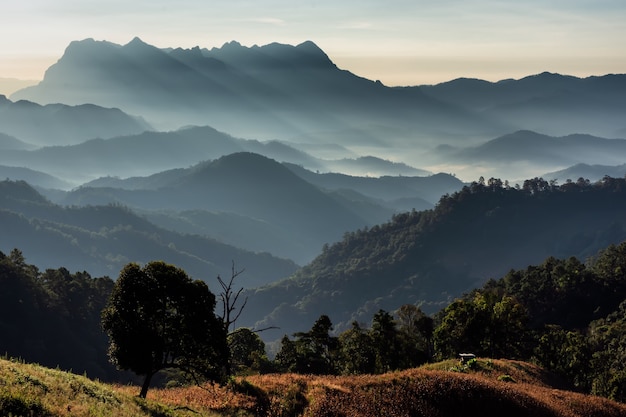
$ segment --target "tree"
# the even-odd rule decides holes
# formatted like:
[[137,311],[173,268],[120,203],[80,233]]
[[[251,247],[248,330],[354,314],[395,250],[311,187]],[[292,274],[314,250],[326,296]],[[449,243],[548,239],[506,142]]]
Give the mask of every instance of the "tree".
[[331,374],[335,373],[335,359],[338,352],[338,342],[336,337],[330,335],[332,328],[332,323],[330,319],[327,315],[321,315],[316,321],[309,332],[300,332],[295,334],[296,338],[296,345],[299,361],[303,366],[298,368],[298,372],[303,372],[317,374]]
[[277,368],[282,372],[298,372],[299,360],[296,343],[288,338],[285,334],[281,340],[281,347],[276,356],[274,361]]
[[494,290],[475,290],[467,296],[452,303],[441,312],[441,320],[439,325],[435,330],[435,345],[440,359],[448,358],[462,352],[469,352],[483,356],[525,359],[528,354],[527,342],[529,334],[527,314],[525,308],[512,297],[500,295]]
[[238,276],[244,272],[244,270],[236,271],[234,262],[233,261],[231,271],[231,277],[228,282],[225,281],[218,275],[217,279],[223,291],[218,295],[222,305],[222,318],[224,326],[227,332],[235,323],[242,313],[247,303],[247,296],[243,301],[242,306],[237,306],[237,302],[244,289],[242,286],[236,293],[233,289],[234,281]]
[[230,368],[233,372],[238,373],[253,371],[261,372],[266,371],[269,367],[269,360],[265,353],[265,344],[258,334],[247,328],[240,328],[230,333],[227,338],[230,352],[231,364]]
[[432,354],[432,339],[434,328],[433,319],[422,312],[418,306],[411,304],[405,304],[399,308],[396,314],[399,339],[402,352],[402,361],[401,368],[408,368],[417,366],[429,360]]
[[569,331],[561,328],[555,325],[547,325],[535,348],[535,355],[534,360],[542,366],[564,377],[573,384],[575,388],[581,391],[586,391],[590,388],[593,371],[591,364],[592,355],[591,348],[587,339],[584,335],[576,331]]
[[396,324],[391,314],[381,309],[374,315],[370,332],[374,349],[376,353],[376,373],[383,373],[399,369],[400,361],[400,349],[398,332],[396,328]]
[[149,262],[142,268],[134,263],[127,264],[121,271],[108,303],[102,314],[102,325],[110,340],[109,355],[112,362],[120,369],[129,370],[145,377],[139,397],[145,398],[152,378],[157,372],[166,369],[176,369],[184,372],[195,378],[201,377],[216,381],[223,380],[224,368],[228,361],[228,348],[223,321],[214,314],[216,299],[204,282],[190,279],[182,269],[160,261]]
[[360,326],[355,320],[352,324],[352,328],[345,331],[339,336],[340,356],[340,372],[345,375],[351,375],[371,373],[375,373],[376,359],[376,353],[370,336],[367,331]]

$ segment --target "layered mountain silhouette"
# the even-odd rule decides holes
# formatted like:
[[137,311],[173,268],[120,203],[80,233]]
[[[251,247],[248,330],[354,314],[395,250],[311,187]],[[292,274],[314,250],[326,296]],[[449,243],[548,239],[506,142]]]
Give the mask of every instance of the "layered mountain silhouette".
[[[6,134],[33,145],[43,146],[76,144],[92,138],[108,138],[128,134],[136,134],[151,128],[146,122],[139,118],[130,116],[115,108],[105,108],[90,104],[71,106],[60,104],[49,104],[44,106],[24,100],[13,102],[0,94],[0,133]],[[57,103],[57,99],[52,102]]]
[[[501,136],[478,145],[461,148],[449,147],[441,147],[430,156],[435,159],[461,165],[478,167],[489,175],[495,172],[506,172],[510,175],[519,170],[526,171],[526,177],[537,176],[548,171],[560,170],[577,164],[600,165],[621,165],[626,159],[626,139],[610,139],[584,134],[572,134],[564,136],[555,137],[527,130],[522,130],[513,133]],[[577,179],[576,174],[567,174],[559,179]],[[612,169],[598,176],[592,177],[599,180],[602,176],[614,174]]]
[[542,177],[546,179],[559,180],[562,182],[567,179],[576,180],[581,178],[591,181],[598,181],[607,176],[615,178],[626,177],[626,164],[612,166],[606,165],[594,165],[584,164],[577,164],[562,170],[546,173]]
[[129,262],[145,263],[157,259],[161,259],[185,269],[193,278],[205,280],[215,291],[217,286],[216,275],[229,276],[233,261],[239,269],[251,271],[242,276],[238,283],[245,287],[254,287],[291,275],[297,268],[293,262],[271,256],[267,253],[254,253],[230,246],[206,237],[180,234],[157,227],[143,218],[120,206],[63,207],[52,203],[25,182],[1,181],[0,186],[0,251],[8,253],[15,247],[28,254],[28,261],[42,268],[55,268],[62,266],[70,270],[87,271],[94,276],[110,276],[115,279],[123,266]]
[[27,182],[33,186],[36,187],[48,189],[66,189],[71,188],[71,184],[58,178],[42,172],[22,167],[12,167],[0,165],[0,178],[14,180],[22,180]]
[[[42,103],[61,102],[69,104],[93,103],[109,107],[118,107],[127,112],[144,116],[158,128],[172,129],[188,124],[210,125],[238,136],[267,139],[301,137],[315,137],[314,132],[350,131],[362,136],[363,141],[381,139],[379,134],[396,128],[406,133],[417,128],[423,133],[493,132],[494,124],[456,106],[444,103],[425,95],[418,89],[395,89],[360,77],[336,67],[324,52],[310,41],[296,46],[277,44],[247,47],[231,41],[220,48],[206,49],[159,49],[136,38],[124,46],[90,39],[71,43],[59,61],[47,70],[43,81],[37,85],[18,91],[11,96],[14,100],[25,99]],[[379,129],[374,139],[369,138],[371,126]]]
[[0,133],[0,150],[4,151],[11,150],[28,150],[35,149],[36,146],[21,141],[13,136],[4,133]]
[[529,180],[519,189],[508,187],[496,182],[486,184],[474,183],[457,193],[443,197],[433,210],[400,214],[387,223],[347,234],[342,241],[327,246],[317,258],[288,279],[251,292],[243,325],[278,326],[280,330],[264,337],[278,339],[284,334],[288,335],[302,328],[302,323],[312,323],[322,314],[328,315],[338,331],[349,328],[352,321],[367,323],[380,308],[391,312],[404,304],[420,305],[422,310],[433,313],[445,306],[455,297],[481,285],[488,279],[501,277],[512,268],[521,268],[540,263],[549,256],[564,258],[574,256],[584,260],[610,244],[620,242],[626,238],[626,186],[626,180],[607,178],[596,184],[583,181],[555,186],[541,179]]
[[488,118],[495,118],[503,123],[552,135],[564,135],[575,132],[592,134],[608,137],[624,137],[625,122],[623,116],[626,111],[626,74],[613,74],[583,78],[545,72],[516,80],[504,80],[494,83],[481,80],[463,78],[431,86],[421,86],[420,90],[430,96],[446,102],[476,111]]
[[[193,165],[203,161],[215,159],[232,153],[244,151],[258,153],[278,161],[296,164],[310,170],[326,172],[331,171],[351,172],[357,175],[400,175],[423,176],[431,173],[407,165],[372,157],[331,160],[320,159],[296,148],[297,145],[274,141],[264,142],[236,138],[207,126],[201,127],[190,127],[168,132],[147,131],[139,134],[122,136],[108,139],[92,139],[76,145],[58,146],[49,146],[33,150],[20,142],[8,137],[4,139],[0,135],[0,146],[6,149],[0,156],[0,164],[25,167],[45,172],[71,182],[76,186],[99,177],[111,177],[126,178],[136,176],[145,176],[164,171]],[[100,185],[119,186],[127,188],[146,188],[145,180],[136,180],[142,184],[135,186],[132,181],[119,181],[109,178],[100,180]]]
[[66,194],[62,198],[54,197],[61,204],[74,206],[120,204],[141,211],[154,222],[164,227],[188,233],[199,233],[219,237],[224,241],[252,250],[265,251],[306,263],[319,252],[324,244],[339,240],[345,232],[387,221],[394,213],[413,208],[431,208],[437,196],[460,189],[462,183],[451,176],[362,178],[328,174],[316,174],[295,165],[281,164],[264,156],[247,152],[239,152],[183,169],[174,169],[149,176],[125,179],[103,178]]

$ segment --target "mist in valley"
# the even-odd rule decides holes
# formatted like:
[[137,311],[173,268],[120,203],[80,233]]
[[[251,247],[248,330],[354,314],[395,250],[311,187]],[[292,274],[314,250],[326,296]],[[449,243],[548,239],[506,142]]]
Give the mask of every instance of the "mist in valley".
[[[0,98],[0,176],[4,178],[1,251],[19,246],[32,262],[44,268],[52,264],[90,270],[91,274],[114,275],[129,261],[147,262],[159,256],[184,268],[214,286],[217,274],[226,275],[233,260],[251,275],[240,284],[266,304],[253,310],[259,316],[247,322],[267,325],[301,314],[309,318],[324,307],[286,296],[297,271],[329,255],[327,250],[406,216],[439,208],[445,199],[478,184],[500,184],[509,188],[532,189],[527,180],[541,178],[553,184],[584,184],[626,174],[626,75],[608,75],[580,78],[548,72],[495,82],[464,78],[434,85],[390,87],[339,68],[320,47],[309,41],[294,46],[280,43],[249,47],[231,41],[218,48],[159,48],[136,38],[124,45],[90,39],[72,42],[40,82]],[[543,249],[510,259],[512,264],[521,265],[557,250],[565,256],[591,253],[603,243],[616,241],[622,236],[621,217],[563,238],[582,243],[537,241]],[[400,276],[410,275],[409,281],[424,283],[437,271],[453,283],[456,276],[464,285],[407,302],[441,304],[458,292],[504,270],[500,263],[479,269],[482,275],[461,276],[457,266],[448,271],[443,265],[459,259],[448,252],[424,271],[393,271]],[[352,308],[361,309],[359,318],[396,300],[401,287],[376,295],[374,284]],[[318,291],[316,278],[303,274],[298,286]],[[353,259],[328,261],[353,263],[350,272],[359,271],[365,255]],[[450,231],[445,239],[437,234],[437,244],[460,238]],[[375,273],[365,268],[362,275],[370,280]],[[346,310],[340,320],[357,316]],[[519,254],[519,247],[511,246],[507,250]],[[59,249],[50,254],[48,244]],[[484,209],[496,213],[499,207]]]

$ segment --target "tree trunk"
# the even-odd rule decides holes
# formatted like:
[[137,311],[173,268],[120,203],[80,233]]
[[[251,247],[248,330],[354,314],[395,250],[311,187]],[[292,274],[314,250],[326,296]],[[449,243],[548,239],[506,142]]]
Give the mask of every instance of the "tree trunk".
[[141,390],[139,397],[145,399],[151,382],[151,380],[154,374],[154,372],[150,372],[146,374]]

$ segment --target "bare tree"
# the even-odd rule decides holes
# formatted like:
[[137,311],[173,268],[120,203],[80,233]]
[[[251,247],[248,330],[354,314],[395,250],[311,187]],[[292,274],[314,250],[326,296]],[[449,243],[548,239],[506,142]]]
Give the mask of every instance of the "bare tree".
[[236,292],[233,289],[234,280],[246,270],[244,269],[237,271],[235,267],[235,261],[232,262],[231,276],[227,283],[218,275],[217,279],[223,291],[219,295],[222,305],[222,316],[225,330],[228,332],[231,327],[234,327],[235,323],[242,313],[247,303],[248,299],[246,296],[240,308],[237,304],[244,289],[243,287],[239,288]]
[[[241,315],[248,301],[247,295],[239,307],[238,303],[245,288],[241,287],[235,292],[233,288],[235,279],[245,271],[245,269],[240,270],[236,270],[234,261],[233,260],[231,270],[231,277],[227,282],[218,275],[217,279],[222,289],[218,296],[222,305],[222,317],[225,329],[229,335],[236,333],[239,330],[235,330],[235,323]],[[269,326],[261,329],[247,329],[254,333],[258,333],[267,330],[278,328],[275,326]]]

